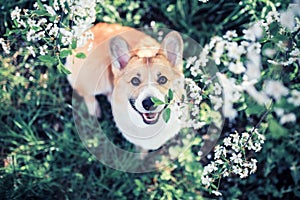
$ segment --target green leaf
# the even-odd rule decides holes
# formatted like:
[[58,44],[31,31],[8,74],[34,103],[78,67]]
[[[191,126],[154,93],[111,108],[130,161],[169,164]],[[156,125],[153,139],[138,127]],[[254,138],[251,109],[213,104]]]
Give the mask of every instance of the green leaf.
[[79,52],[81,53],[77,53],[76,55],[76,59],[77,58],[83,59],[87,57],[86,56],[85,53]]
[[166,108],[163,113],[163,120],[167,123],[168,122],[170,118],[171,112],[170,108]]
[[252,101],[250,101],[245,104],[247,104],[247,108],[245,110],[246,115],[249,117],[251,115],[262,115],[262,114],[265,110],[264,106],[263,106]]
[[271,33],[277,33],[278,32],[280,28],[278,23],[276,22],[274,22],[270,24],[269,28]]
[[60,52],[60,58],[65,58],[70,55],[72,55],[72,50],[68,49],[62,49]]
[[154,106],[164,105],[165,103],[159,99],[155,97],[151,97],[151,100],[154,104]]
[[168,91],[169,102],[170,101],[174,100],[173,99],[173,92],[170,88]]
[[67,69],[65,67],[62,63],[60,59],[58,58],[59,59],[59,63],[57,67],[60,73],[69,74],[71,74],[71,72]]
[[43,62],[48,63],[54,64],[52,63],[56,62],[56,58],[52,56],[48,55],[40,55],[42,56],[38,56],[38,59]]
[[287,136],[288,132],[287,129],[286,129],[279,124],[275,119],[271,118],[269,121],[269,128],[271,135],[274,139],[279,139],[285,136]]
[[74,39],[72,39],[71,47],[72,49],[76,49],[77,47],[77,41],[74,37]]

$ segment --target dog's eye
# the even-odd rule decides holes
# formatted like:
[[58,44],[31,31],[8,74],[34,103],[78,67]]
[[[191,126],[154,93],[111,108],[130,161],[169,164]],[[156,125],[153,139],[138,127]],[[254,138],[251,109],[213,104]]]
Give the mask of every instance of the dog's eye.
[[164,84],[169,80],[164,76],[160,76],[158,80],[157,81],[158,83],[162,85],[163,84]]
[[135,77],[134,76],[131,80],[131,84],[135,86],[141,85],[140,84],[141,82],[139,78]]

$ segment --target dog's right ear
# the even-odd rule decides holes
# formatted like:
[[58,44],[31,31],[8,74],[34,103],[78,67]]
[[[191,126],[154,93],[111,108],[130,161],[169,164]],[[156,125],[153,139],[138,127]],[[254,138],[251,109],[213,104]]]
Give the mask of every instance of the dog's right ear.
[[117,36],[110,40],[110,54],[112,59],[112,65],[113,69],[115,69],[119,71],[123,69],[127,64],[130,58],[129,48],[128,44],[122,37],[118,36]]

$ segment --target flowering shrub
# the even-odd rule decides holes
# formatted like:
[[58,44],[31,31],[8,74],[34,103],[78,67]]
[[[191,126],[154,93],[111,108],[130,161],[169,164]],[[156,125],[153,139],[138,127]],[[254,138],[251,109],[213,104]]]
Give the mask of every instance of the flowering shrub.
[[[296,74],[298,73],[300,62],[299,40],[300,36],[299,6],[291,5],[288,10],[280,13],[275,10],[268,12],[265,18],[255,22],[247,29],[243,30],[243,35],[239,36],[235,30],[226,32],[222,37],[218,36],[213,37],[209,43],[205,45],[198,59],[191,59],[193,64],[190,68],[191,74],[195,79],[203,75],[203,71],[208,65],[209,57],[219,67],[220,71],[216,75],[223,89],[223,99],[214,95],[219,93],[219,84],[215,85],[214,93],[208,95],[216,110],[222,106],[222,114],[231,121],[236,120],[240,112],[245,112],[248,117],[261,114],[263,110],[271,109],[279,120],[276,122],[273,118],[269,118],[270,130],[275,129],[271,126],[279,127],[289,123],[295,123],[297,118],[295,112],[300,104],[299,87],[298,83],[299,79]],[[202,182],[210,191],[216,195],[222,195],[218,190],[220,181],[216,187],[215,180],[229,176],[230,173],[238,175],[243,178],[256,171],[256,166],[257,160],[253,158],[248,162],[248,151],[252,150],[256,152],[260,151],[264,142],[264,136],[259,134],[256,128],[249,133],[245,132],[241,134],[236,132],[223,140],[224,145],[215,147],[214,160],[208,165],[204,169],[202,173]],[[258,104],[253,106],[253,101]],[[189,60],[187,65],[190,66]]]
[[[85,44],[86,40],[93,38],[93,34],[90,32],[83,33],[92,26],[96,19],[96,1],[73,1],[63,0],[61,1],[55,0],[52,6],[47,5],[38,1],[33,5],[34,9],[33,10],[25,9],[21,9],[17,6],[11,13],[11,19],[13,22],[13,31],[8,32],[5,36],[9,39],[7,41],[0,37],[0,41],[2,48],[6,54],[10,54],[11,47],[21,39],[27,44],[26,49],[32,57],[36,57],[43,62],[52,64],[57,63],[58,70],[69,73],[63,66],[62,59],[72,54],[72,49]],[[78,53],[76,56],[80,58],[84,57],[83,53]]]
[[[227,195],[226,186],[228,180],[238,176],[244,182],[252,174],[256,172],[261,160],[257,159],[261,150],[265,155],[272,150],[274,159],[285,159],[284,153],[273,150],[271,145],[262,145],[270,140],[287,138],[291,141],[285,147],[291,152],[297,152],[299,132],[299,118],[300,94],[299,82],[300,48],[300,38],[299,1],[282,11],[268,0],[261,15],[254,13],[249,24],[240,8],[250,12],[252,8],[250,3],[240,3],[234,11],[236,15],[228,16],[222,21],[235,21],[234,25],[246,21],[242,29],[231,30],[233,26],[225,26],[224,35],[217,31],[204,46],[200,54],[185,61],[185,66],[187,97],[182,103],[188,105],[190,113],[185,126],[197,131],[194,137],[184,128],[182,144],[192,144],[188,149],[179,146],[168,148],[171,155],[185,152],[167,168],[158,173],[138,177],[129,175],[134,181],[133,188],[129,189],[133,194],[132,198],[145,197],[170,199],[175,198],[179,199],[196,198],[207,195],[204,191],[217,195]],[[50,4],[38,0],[31,9],[16,7],[11,12],[12,27],[0,39],[0,45],[2,49],[1,60],[1,83],[9,85],[9,81],[16,82],[10,87],[19,92],[19,87],[27,91],[30,87],[47,88],[48,73],[39,76],[28,76],[31,83],[27,83],[24,77],[26,73],[18,73],[20,66],[29,71],[32,65],[36,68],[41,64],[51,67],[55,65],[60,72],[69,73],[63,66],[63,61],[76,48],[94,37],[90,32],[82,33],[90,27],[103,12],[112,13],[104,16],[100,20],[108,22],[118,22],[118,14],[126,11],[115,8],[101,1],[83,1],[55,0]],[[12,158],[24,152],[24,157],[36,143],[24,144],[4,159],[5,171],[13,173],[15,167],[20,167],[19,173],[29,169],[38,179],[49,178],[47,173],[52,170],[49,163],[54,162],[56,153],[79,147],[70,145],[67,139],[74,135],[65,132],[73,132],[71,123],[61,115],[56,120],[63,120],[67,127],[62,128],[58,121],[48,128],[47,121],[42,125],[37,121],[37,132],[55,130],[64,136],[62,140],[71,146],[63,147],[59,150],[53,143],[46,144],[38,139],[31,139],[40,142],[42,148],[38,149],[36,155],[45,154],[45,162],[41,171],[37,168],[25,168],[34,158],[18,158],[24,162]],[[174,27],[183,25],[184,30],[191,30],[191,34],[196,36],[202,32],[192,27],[194,16],[203,9],[212,7],[207,0],[199,1],[206,4],[189,7],[189,3],[182,5],[178,1],[177,8],[174,4],[162,2],[162,9],[172,18]],[[201,135],[210,123],[215,123],[219,129],[223,126],[222,117],[226,117],[227,129],[223,130],[222,139],[211,154],[203,158],[202,146],[205,139],[210,140],[212,136]],[[33,113],[34,117],[31,116],[22,121],[22,114],[14,119],[3,117],[8,123],[25,130],[26,142],[34,135],[30,129],[39,113]],[[292,163],[288,169],[295,184],[299,183],[299,162],[287,156],[285,163]],[[133,12],[127,12],[124,22],[133,21],[133,25],[139,24],[143,18]],[[40,105],[40,92],[25,95],[28,101],[36,99],[36,105],[30,106],[31,110]],[[79,183],[83,178],[83,169],[65,167],[65,171],[79,170],[73,175]],[[123,198],[127,193],[120,188],[117,192],[109,192],[108,197]],[[120,5],[128,5],[128,10],[135,10],[140,2],[119,2]],[[95,174],[92,179],[98,187],[103,187],[104,195],[109,189],[98,182]],[[117,172],[105,170],[99,172],[101,179],[107,174],[117,174]],[[274,169],[270,163],[266,169],[264,178]],[[206,72],[213,66],[217,66],[218,71],[214,74]],[[299,189],[295,188],[288,190],[299,198]],[[86,159],[81,165],[95,162],[85,154]],[[56,138],[57,133],[46,132],[50,139]],[[106,182],[118,182],[119,174]],[[105,123],[102,125],[112,132],[117,132]],[[178,13],[185,20],[181,21],[173,16]],[[16,132],[10,130],[19,141],[18,128]],[[77,58],[85,58],[84,53],[77,53]],[[12,95],[2,99],[15,101]],[[5,92],[9,91],[9,87],[3,86]],[[165,120],[169,118],[172,113],[167,113]],[[215,26],[215,31],[224,26]],[[12,63],[20,64],[13,68]],[[35,77],[37,82],[31,86]],[[194,186],[186,186],[192,182]],[[44,87],[37,87],[40,83]],[[21,103],[15,107],[20,108]],[[74,160],[68,164],[73,165]],[[14,107],[12,103],[7,105]],[[133,184],[126,182],[128,186]],[[282,194],[276,194],[278,198]],[[232,7],[229,3],[228,9]],[[182,21],[187,21],[187,25]]]

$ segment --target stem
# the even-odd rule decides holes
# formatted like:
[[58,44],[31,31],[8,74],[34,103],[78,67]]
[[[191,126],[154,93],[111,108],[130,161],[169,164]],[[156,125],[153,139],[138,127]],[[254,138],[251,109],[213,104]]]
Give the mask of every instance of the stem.
[[254,131],[261,125],[262,121],[266,118],[267,114],[269,114],[269,113],[271,109],[270,109],[273,102],[274,101],[272,101],[269,107],[264,113],[257,124],[255,125],[251,131],[250,130],[249,136],[246,142],[245,146],[249,143],[249,139],[250,140],[252,136]]

